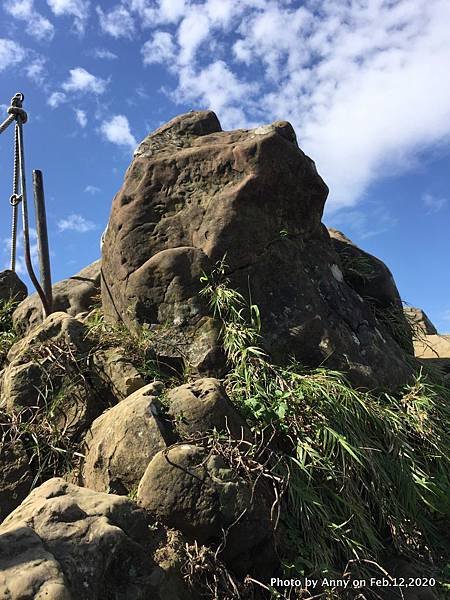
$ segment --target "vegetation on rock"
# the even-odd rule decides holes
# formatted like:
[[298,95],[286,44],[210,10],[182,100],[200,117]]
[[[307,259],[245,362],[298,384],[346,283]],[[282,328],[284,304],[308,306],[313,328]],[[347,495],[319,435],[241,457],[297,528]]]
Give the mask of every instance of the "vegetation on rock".
[[0,299],[0,369],[10,348],[17,339],[17,335],[13,327],[12,314],[17,306],[18,302],[12,299]]
[[389,554],[406,556],[426,570],[444,556],[447,531],[441,526],[450,515],[450,390],[435,383],[419,371],[414,382],[397,395],[364,391],[352,388],[340,373],[324,369],[306,371],[295,361],[283,367],[274,364],[260,346],[260,318],[258,308],[228,286],[224,262],[209,276],[204,276],[203,294],[209,299],[210,305],[223,324],[222,334],[230,369],[226,378],[226,388],[231,398],[240,408],[256,433],[270,432],[270,443],[275,455],[274,472],[285,483],[280,520],[287,533],[279,549],[287,573],[341,573],[349,561],[360,568],[383,564]]

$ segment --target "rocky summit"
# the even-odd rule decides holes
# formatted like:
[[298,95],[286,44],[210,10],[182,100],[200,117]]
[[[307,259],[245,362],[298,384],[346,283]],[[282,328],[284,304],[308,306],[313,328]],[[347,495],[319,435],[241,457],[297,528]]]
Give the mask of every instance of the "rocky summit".
[[[210,271],[217,262],[225,259],[230,285],[260,307],[264,347],[278,363],[291,356],[309,366],[323,366],[345,371],[354,383],[361,386],[395,388],[407,382],[412,373],[408,355],[366,300],[357,278],[350,275],[351,250],[346,262],[321,221],[328,190],[311,159],[299,148],[294,130],[288,122],[280,122],[250,130],[223,132],[215,114],[207,111],[189,113],[176,118],[147,137],[137,149],[122,186],[114,200],[103,248],[102,271],[102,299],[106,314],[115,322],[123,322],[131,329],[138,323],[165,330],[160,354],[182,356],[186,367],[205,375],[221,367],[217,338],[218,333],[207,307],[199,295],[201,274]],[[387,268],[373,257],[371,263],[378,280],[367,279],[379,291],[379,280],[384,278],[382,308],[387,304],[403,316],[395,284]]]
[[[440,336],[423,310],[404,307],[391,272],[382,261],[357,246],[344,234],[321,223],[328,190],[313,162],[299,147],[293,128],[285,120],[253,129],[223,131],[213,111],[182,114],[149,135],[140,144],[113,203],[100,260],[53,286],[53,313],[44,318],[37,294],[30,295],[13,271],[0,272],[0,599],[10,600],[257,600],[307,598],[346,600],[438,600],[448,589],[450,466],[449,336]],[[390,584],[408,580],[407,588]]]

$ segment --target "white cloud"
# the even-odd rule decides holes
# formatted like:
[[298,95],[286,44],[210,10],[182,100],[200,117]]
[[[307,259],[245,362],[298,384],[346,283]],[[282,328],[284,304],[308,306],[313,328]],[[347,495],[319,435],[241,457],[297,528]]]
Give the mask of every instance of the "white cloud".
[[4,4],[5,11],[14,18],[23,22],[26,24],[25,28],[27,33],[40,41],[45,40],[51,40],[54,35],[54,26],[50,21],[38,12],[35,9],[33,0],[10,0]]
[[179,59],[180,63],[187,64],[193,60],[197,51],[203,42],[207,39],[211,32],[211,23],[204,11],[199,7],[191,11],[182,21],[178,30],[178,42],[181,49]]
[[125,37],[126,38],[131,38],[135,30],[134,19],[128,10],[122,5],[118,5],[109,12],[105,13],[101,8],[97,6],[97,12],[102,31],[110,35],[115,38]]
[[425,193],[422,197],[423,203],[427,210],[428,214],[434,213],[440,211],[447,203],[449,199],[442,197],[437,197],[429,193]]
[[76,119],[81,128],[85,128],[88,122],[87,115],[85,111],[80,109],[75,109],[74,108],[75,112]]
[[104,137],[109,141],[120,146],[128,147],[134,149],[138,143],[130,130],[128,119],[123,115],[115,115],[108,121],[104,121],[101,125],[100,130]]
[[[20,240],[17,246],[16,262],[15,267],[16,273],[20,276],[25,276],[28,274],[23,253],[23,231],[20,234]],[[33,227],[29,227],[30,251],[31,258],[33,263],[37,262],[38,255],[37,232]],[[10,269],[11,238],[1,240],[3,241],[3,254],[7,260],[5,260],[3,267],[5,269]]]
[[46,58],[38,56],[26,64],[25,69],[27,76],[38,85],[41,86],[44,84],[45,78],[45,72]]
[[179,83],[175,97],[182,101],[200,102],[201,106],[205,108],[213,107],[219,114],[224,127],[240,127],[247,119],[243,111],[240,107],[245,104],[247,98],[255,93],[259,85],[255,82],[251,84],[240,81],[224,62],[219,60],[196,72],[184,66],[179,73]]
[[157,30],[167,17],[167,31],[178,44],[179,52],[175,56],[171,45],[154,44],[158,30],[142,50],[143,61],[149,63],[164,60],[168,69],[179,77],[174,97],[181,103],[206,105],[217,111],[225,126],[282,119],[289,119],[296,129],[300,145],[316,161],[318,169],[330,187],[329,211],[352,205],[362,199],[371,182],[394,173],[405,172],[415,164],[422,151],[450,140],[450,86],[446,85],[450,64],[450,38],[448,31],[450,4],[447,0],[346,0],[317,0],[295,8],[292,2],[275,2],[268,0],[238,0],[229,3],[216,0],[202,0],[194,4],[178,1],[176,10],[169,21],[168,3],[151,3],[144,0],[128,0],[129,9],[140,15],[144,24]]
[[96,229],[96,225],[92,222],[86,219],[82,216],[78,214],[70,214],[67,218],[59,220],[57,224],[58,229],[60,232],[69,231],[74,231],[80,233],[85,233]]
[[94,57],[96,58],[109,60],[113,60],[118,58],[118,56],[114,53],[107,49],[103,48],[95,48],[93,52]]
[[62,88],[67,92],[88,92],[96,94],[101,94],[105,91],[108,81],[95,76],[83,68],[78,67],[70,70],[70,76],[67,81],[62,84]]
[[56,108],[65,102],[66,102],[67,98],[65,93],[57,91],[56,91],[52,93],[51,93],[47,101],[47,104],[52,108]]
[[84,192],[89,194],[94,195],[100,192],[101,190],[97,186],[91,185],[87,185],[84,190]]
[[144,44],[141,50],[144,64],[149,65],[155,63],[155,64],[167,62],[171,62],[175,56],[175,45],[173,41],[172,36],[170,33],[162,31],[157,31],[153,36],[153,38]]
[[47,0],[47,3],[52,11],[57,16],[71,16],[75,19],[73,23],[75,29],[79,34],[83,34],[85,30],[86,24],[89,14],[89,8],[90,4],[88,0]]
[[26,53],[23,47],[19,44],[9,39],[0,38],[0,72],[8,68],[18,64],[24,60]]

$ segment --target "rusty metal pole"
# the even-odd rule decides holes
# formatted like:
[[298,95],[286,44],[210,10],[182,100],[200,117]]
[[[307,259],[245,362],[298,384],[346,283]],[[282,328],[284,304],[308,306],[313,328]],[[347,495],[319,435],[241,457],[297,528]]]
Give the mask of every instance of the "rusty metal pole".
[[52,311],[53,306],[51,272],[47,226],[43,180],[43,176],[41,170],[33,170],[33,185],[36,220],[36,227],[38,246],[39,262],[41,285],[47,300],[49,315]]

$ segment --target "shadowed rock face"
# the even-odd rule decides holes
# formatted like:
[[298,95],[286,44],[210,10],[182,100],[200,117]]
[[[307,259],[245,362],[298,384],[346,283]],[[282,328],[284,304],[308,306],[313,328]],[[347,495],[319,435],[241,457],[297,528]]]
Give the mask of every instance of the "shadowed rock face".
[[[290,123],[281,122],[251,130],[223,132],[213,112],[193,112],[176,118],[146,138],[138,148],[121,189],[115,197],[103,248],[102,298],[106,314],[113,320],[123,320],[131,329],[137,323],[164,326],[165,339],[177,339],[181,332],[190,341],[182,354],[188,364],[208,363],[206,347],[214,348],[217,341],[205,303],[199,298],[200,276],[226,255],[231,285],[247,296],[250,288],[253,302],[259,305],[262,318],[264,344],[278,362],[293,356],[309,366],[323,365],[346,371],[357,385],[398,387],[411,375],[406,357],[358,294],[344,282],[339,260],[321,219],[328,188],[318,174],[313,161],[299,149]],[[191,349],[203,334],[201,357],[193,356]],[[212,334],[204,336],[205,327]]]
[[391,335],[407,353],[414,355],[411,328],[405,316],[402,301],[392,274],[388,267],[379,259],[358,247],[347,237],[341,232],[332,228],[327,229],[334,247],[340,259],[345,282],[372,307],[372,309],[388,330]]
[[0,271],[0,301],[13,299],[19,301],[27,297],[27,288],[14,271],[8,270]]

